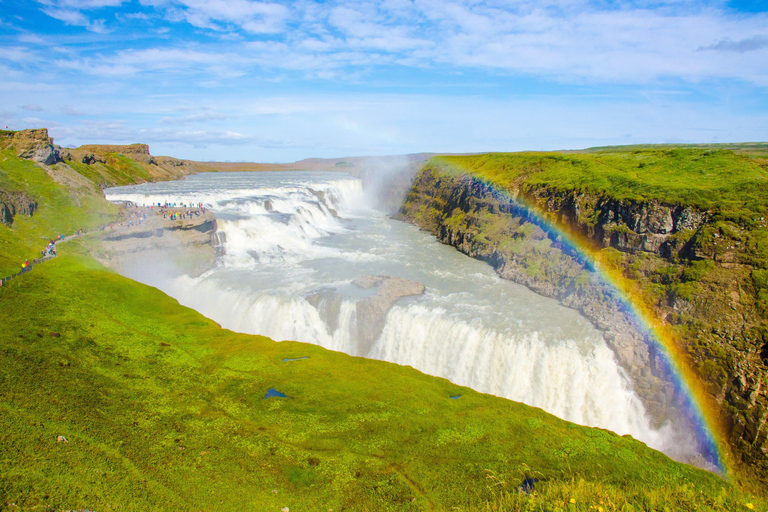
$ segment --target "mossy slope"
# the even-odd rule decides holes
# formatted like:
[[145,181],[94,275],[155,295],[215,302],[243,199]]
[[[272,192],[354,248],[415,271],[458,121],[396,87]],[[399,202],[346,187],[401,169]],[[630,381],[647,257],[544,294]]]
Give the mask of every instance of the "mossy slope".
[[[284,505],[294,510],[448,510],[494,499],[486,478],[488,470],[514,481],[533,475],[557,485],[581,479],[615,489],[641,486],[672,493],[691,487],[732,504],[745,499],[716,476],[675,462],[635,441],[602,430],[579,427],[520,404],[471,391],[405,367],[347,356],[314,346],[231,333],[152,288],[128,280],[98,267],[85,256],[61,256],[2,287],[0,322],[5,328],[0,355],[0,374],[3,469],[0,473],[0,503],[106,510],[277,510]],[[263,399],[267,390],[273,387],[292,398]],[[61,252],[76,252],[71,242]]]
[[21,263],[26,259],[32,260],[38,256],[49,240],[59,235],[70,235],[80,229],[94,230],[116,216],[118,209],[104,201],[103,195],[97,185],[68,166],[61,164],[46,167],[40,166],[29,160],[18,158],[12,149],[0,150],[0,190],[8,192],[22,192],[39,206],[32,216],[20,214],[14,216],[13,223],[9,226],[0,223],[0,277],[5,277],[19,272]]

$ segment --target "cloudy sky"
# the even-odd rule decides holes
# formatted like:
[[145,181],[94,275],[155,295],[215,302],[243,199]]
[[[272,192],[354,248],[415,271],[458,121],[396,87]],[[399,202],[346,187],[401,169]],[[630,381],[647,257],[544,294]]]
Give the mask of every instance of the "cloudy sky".
[[153,153],[203,160],[292,161],[302,158],[435,152],[460,152],[571,149],[600,145],[660,142],[727,142],[768,140],[768,0],[649,0],[420,0],[263,2],[251,0],[0,0],[0,125],[15,129],[46,126],[59,145],[146,142]]

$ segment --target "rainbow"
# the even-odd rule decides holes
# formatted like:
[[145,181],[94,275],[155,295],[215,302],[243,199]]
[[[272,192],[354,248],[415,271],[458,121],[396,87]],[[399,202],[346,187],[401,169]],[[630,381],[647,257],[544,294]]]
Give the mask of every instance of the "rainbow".
[[606,262],[605,255],[587,238],[549,220],[539,212],[538,208],[522,196],[513,197],[509,192],[475,174],[471,174],[472,178],[480,182],[492,192],[507,198],[525,218],[545,231],[552,240],[559,238],[565,249],[590,271],[594,271],[605,285],[612,290],[623,312],[629,316],[661,359],[676,390],[684,399],[687,419],[694,429],[702,456],[707,462],[713,465],[721,476],[729,478],[731,474],[725,430],[721,422],[717,404],[706,392],[675,341],[675,336],[667,326],[644,301],[636,283],[624,277],[621,271]]

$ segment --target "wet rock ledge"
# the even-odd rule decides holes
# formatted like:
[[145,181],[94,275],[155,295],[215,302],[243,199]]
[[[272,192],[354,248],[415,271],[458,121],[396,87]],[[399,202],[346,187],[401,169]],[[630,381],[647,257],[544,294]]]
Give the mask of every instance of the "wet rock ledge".
[[169,208],[165,209],[142,207],[125,207],[120,213],[120,220],[106,227],[102,240],[94,255],[104,265],[126,275],[139,275],[147,263],[151,262],[165,273],[199,275],[211,268],[217,255],[221,252],[222,246],[219,242],[216,220],[212,212],[196,208]]

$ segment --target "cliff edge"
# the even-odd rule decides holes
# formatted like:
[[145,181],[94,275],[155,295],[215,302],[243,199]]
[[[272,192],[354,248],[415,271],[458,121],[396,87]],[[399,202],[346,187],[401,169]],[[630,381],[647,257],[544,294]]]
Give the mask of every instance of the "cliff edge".
[[591,262],[561,239],[560,230],[591,246],[600,256],[601,264],[621,273],[636,289],[658,319],[670,329],[681,352],[719,408],[737,464],[763,481],[768,474],[768,399],[766,392],[768,361],[768,211],[768,161],[709,149],[650,150],[570,155],[543,153],[503,154],[433,158],[416,177],[398,216],[435,234],[439,240],[492,265],[501,277],[510,279],[579,310],[601,330],[652,416],[660,423],[680,412],[683,397],[677,395],[668,371],[617,292],[600,281]]

